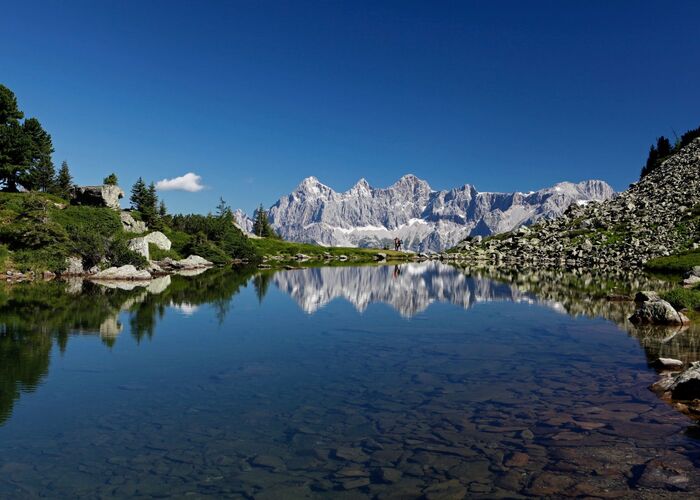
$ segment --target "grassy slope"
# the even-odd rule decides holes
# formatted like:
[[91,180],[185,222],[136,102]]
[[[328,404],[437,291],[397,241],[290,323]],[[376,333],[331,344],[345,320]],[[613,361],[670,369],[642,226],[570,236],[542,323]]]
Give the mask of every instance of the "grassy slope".
[[690,250],[692,251],[683,252],[665,257],[661,257],[649,260],[645,265],[646,269],[652,272],[658,273],[675,274],[683,274],[695,266],[700,266],[700,250]]
[[277,239],[267,238],[250,240],[261,255],[269,257],[278,256],[282,257],[282,261],[288,261],[295,260],[295,255],[301,253],[307,255],[313,259],[321,260],[325,258],[325,254],[329,254],[334,257],[345,255],[348,257],[348,261],[357,262],[372,262],[377,253],[385,253],[388,260],[404,260],[408,257],[406,253],[393,251],[367,248],[341,247],[325,247],[313,244],[290,242]]
[[36,193],[0,193],[0,271],[11,269],[22,271],[60,271],[63,267],[67,256],[79,254],[92,265],[104,255],[117,259],[138,259],[125,248],[128,236],[124,233],[117,213],[109,209],[79,206],[67,206],[66,201],[51,195]]

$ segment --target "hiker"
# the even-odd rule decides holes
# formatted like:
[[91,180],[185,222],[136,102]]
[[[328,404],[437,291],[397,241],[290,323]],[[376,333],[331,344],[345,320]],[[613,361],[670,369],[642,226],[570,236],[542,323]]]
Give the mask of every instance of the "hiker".
[[395,251],[399,251],[400,241],[398,237],[395,237],[394,242]]
[[403,241],[399,239],[398,238],[397,247],[397,251],[401,251],[401,248],[403,244]]

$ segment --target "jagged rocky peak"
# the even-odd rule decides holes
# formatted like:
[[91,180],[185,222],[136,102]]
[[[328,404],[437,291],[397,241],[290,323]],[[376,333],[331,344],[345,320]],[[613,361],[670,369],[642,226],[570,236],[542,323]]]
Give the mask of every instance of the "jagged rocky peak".
[[436,191],[426,181],[408,173],[387,188],[373,188],[364,177],[347,191],[339,193],[312,177],[305,178],[290,195],[281,198],[270,208],[270,220],[273,226],[285,239],[334,246],[354,246],[377,247],[391,246],[394,238],[398,237],[404,241],[404,248],[418,251],[447,249],[469,235],[475,234],[486,235],[509,230],[524,224],[529,224],[543,217],[554,217],[562,214],[571,204],[608,199],[613,195],[612,187],[601,181],[586,181],[579,183],[561,183],[549,188],[529,193],[480,193],[470,183],[450,190]]

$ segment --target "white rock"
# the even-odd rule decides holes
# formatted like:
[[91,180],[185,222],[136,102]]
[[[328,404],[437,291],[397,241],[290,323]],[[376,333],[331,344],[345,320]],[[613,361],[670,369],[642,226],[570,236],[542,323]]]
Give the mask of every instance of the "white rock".
[[163,233],[158,231],[154,231],[144,236],[144,240],[148,243],[151,243],[155,245],[159,248],[166,251],[171,249],[171,242]]
[[133,251],[143,256],[148,260],[150,260],[150,255],[148,243],[145,237],[132,238],[134,239],[129,240],[128,244],[128,248]]
[[91,279],[100,280],[149,280],[152,278],[150,273],[145,270],[138,270],[132,265],[125,265],[120,267],[111,267],[91,276]]

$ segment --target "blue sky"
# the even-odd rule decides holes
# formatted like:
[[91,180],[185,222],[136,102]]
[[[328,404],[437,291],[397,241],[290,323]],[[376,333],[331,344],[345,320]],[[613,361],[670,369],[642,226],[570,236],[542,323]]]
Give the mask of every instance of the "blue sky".
[[66,158],[78,183],[95,183],[114,170],[127,190],[140,174],[149,182],[195,172],[207,188],[197,192],[161,191],[172,211],[208,212],[222,195],[231,205],[251,211],[260,201],[268,206],[311,174],[337,190],[347,189],[362,176],[377,188],[389,185],[404,173],[414,173],[438,190],[470,183],[485,191],[533,190],[563,180],[604,179],[620,190],[636,179],[651,142],[660,134],[670,136],[700,125],[700,47],[698,2],[590,1],[467,2],[251,1],[238,2],[1,1],[3,40],[0,46],[0,82],[14,90],[27,116],[37,116],[54,138],[56,164]]

